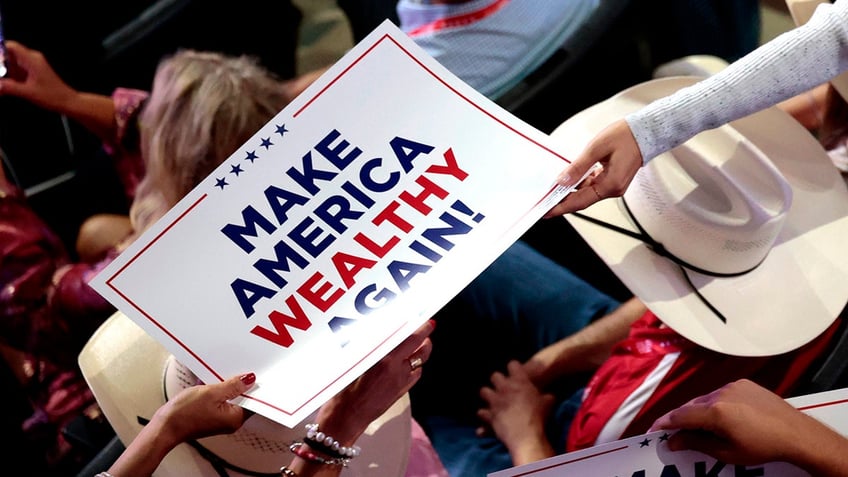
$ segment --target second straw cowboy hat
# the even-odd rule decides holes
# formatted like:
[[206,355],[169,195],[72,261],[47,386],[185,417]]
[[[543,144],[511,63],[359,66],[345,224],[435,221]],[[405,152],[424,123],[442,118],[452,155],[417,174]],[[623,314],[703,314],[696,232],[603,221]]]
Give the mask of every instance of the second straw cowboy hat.
[[[712,130],[703,132],[671,151],[660,155],[641,168],[622,198],[602,200],[578,214],[568,214],[566,218],[636,296],[669,327],[696,344],[722,353],[744,356],[763,356],[784,353],[804,345],[831,325],[848,300],[848,189],[816,139],[785,112],[771,108]],[[567,156],[574,157],[603,127],[652,101],[693,83],[699,79],[678,77],[650,81],[634,86],[570,118],[551,134]]]
[[[125,315],[118,312],[103,323],[88,341],[79,356],[80,368],[101,409],[122,442],[130,443],[158,408],[184,388],[197,384],[197,379],[190,370],[174,359],[167,350]],[[210,437],[179,445],[168,454],[154,473],[154,477],[206,476],[210,477],[279,476],[281,466],[291,461],[290,442],[304,438],[306,430],[301,426],[291,429],[255,413],[235,433]],[[406,467],[411,441],[411,410],[408,394],[404,396],[371,424],[357,442],[363,451],[341,473],[341,477],[378,477],[402,475]]]

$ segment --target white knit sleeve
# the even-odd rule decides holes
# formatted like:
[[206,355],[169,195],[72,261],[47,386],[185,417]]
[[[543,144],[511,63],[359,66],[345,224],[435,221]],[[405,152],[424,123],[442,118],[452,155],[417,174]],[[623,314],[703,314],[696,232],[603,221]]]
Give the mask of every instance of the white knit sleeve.
[[813,16],[806,24],[782,34],[710,77],[666,97],[653,102],[625,118],[637,141],[645,164],[654,157],[681,144],[699,132],[716,127],[769,107],[827,81],[848,68],[848,0],[837,0],[834,4],[825,3],[819,6]]

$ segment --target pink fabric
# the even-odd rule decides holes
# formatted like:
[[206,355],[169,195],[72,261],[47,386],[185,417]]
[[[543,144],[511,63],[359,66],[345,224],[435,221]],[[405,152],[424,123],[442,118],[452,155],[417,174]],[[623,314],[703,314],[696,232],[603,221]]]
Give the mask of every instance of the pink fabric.
[[144,174],[145,168],[140,151],[138,138],[137,117],[143,104],[149,96],[148,92],[139,90],[123,88],[117,88],[112,95],[114,106],[116,130],[116,136],[105,141],[104,148],[112,157],[119,177],[125,190],[127,197],[130,201],[134,198],[136,189]]
[[438,456],[429,439],[415,419],[412,419],[410,455],[407,467],[404,477],[450,477]]

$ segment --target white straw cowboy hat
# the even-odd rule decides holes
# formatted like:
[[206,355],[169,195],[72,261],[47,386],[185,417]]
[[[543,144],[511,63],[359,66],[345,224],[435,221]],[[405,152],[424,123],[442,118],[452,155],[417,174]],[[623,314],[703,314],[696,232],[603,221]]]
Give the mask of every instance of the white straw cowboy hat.
[[[127,445],[142,430],[142,423],[151,418],[156,409],[177,392],[197,383],[197,379],[185,366],[178,362],[157,342],[121,312],[110,317],[95,333],[80,353],[79,362],[83,374],[107,419],[122,442]],[[165,458],[154,475],[158,477],[209,476],[280,476],[280,467],[291,461],[293,455],[289,450],[289,443],[302,439],[306,431],[300,426],[290,429],[255,413],[236,433],[201,439],[193,443],[179,445]],[[411,440],[411,412],[408,395],[404,396],[369,427],[357,443],[362,449],[361,455],[353,459],[340,475],[351,477],[383,477],[402,476],[405,472]]]
[[[848,189],[816,139],[785,112],[774,107],[701,134],[669,152],[660,155],[641,168],[622,197],[600,201],[583,211],[565,217],[625,284],[660,319],[679,334],[704,347],[726,354],[745,356],[767,356],[794,350],[816,337],[833,322],[848,300]],[[566,155],[575,156],[603,127],[646,104],[696,82],[698,78],[680,77],[651,80],[626,90],[570,118],[551,134]]]

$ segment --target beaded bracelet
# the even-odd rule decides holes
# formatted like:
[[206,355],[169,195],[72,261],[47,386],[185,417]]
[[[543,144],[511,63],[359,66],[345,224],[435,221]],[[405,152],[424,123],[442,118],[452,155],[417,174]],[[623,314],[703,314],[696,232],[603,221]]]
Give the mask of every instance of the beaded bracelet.
[[281,477],[298,477],[298,474],[294,471],[283,465],[280,469],[280,473]]
[[304,448],[305,442],[295,441],[289,446],[289,450],[294,454],[299,457],[314,463],[330,465],[335,465],[343,467],[347,467],[350,460],[348,457],[323,457]]
[[340,458],[345,458],[350,459],[358,456],[361,452],[361,447],[354,445],[349,447],[340,445],[339,442],[330,436],[320,431],[318,423],[312,423],[305,426],[307,432],[304,441],[312,447],[326,454]]

